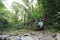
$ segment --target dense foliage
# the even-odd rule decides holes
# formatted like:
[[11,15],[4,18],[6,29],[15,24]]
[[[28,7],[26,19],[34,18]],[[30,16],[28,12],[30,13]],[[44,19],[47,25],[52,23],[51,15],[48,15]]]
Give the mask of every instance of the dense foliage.
[[60,20],[59,22],[60,18],[59,15],[60,17],[60,13],[58,12],[60,12],[59,8],[60,10],[59,5],[60,7],[59,3],[60,5],[59,1],[60,2],[59,0],[47,0],[47,4],[44,6],[46,10],[46,12],[44,17],[46,21],[46,24],[48,28],[55,29],[59,30],[60,29],[59,24],[60,26]]
[[[37,3],[35,4],[35,8],[33,4],[34,1],[32,0],[29,2],[29,0],[23,0],[23,3],[25,4],[25,6],[21,4],[14,2],[11,7],[13,10],[11,12],[5,7],[4,4],[0,1],[0,30],[2,28],[2,29],[6,28],[6,29],[9,28],[10,29],[16,30],[16,29],[24,29],[24,28],[27,28],[27,29],[32,29],[32,30],[44,30],[44,29],[46,30],[46,29],[51,29],[52,30],[53,29],[53,30],[60,30],[60,0],[37,0]],[[22,17],[19,19],[19,17]],[[27,6],[25,7],[25,6]],[[38,25],[38,24],[40,24]]]

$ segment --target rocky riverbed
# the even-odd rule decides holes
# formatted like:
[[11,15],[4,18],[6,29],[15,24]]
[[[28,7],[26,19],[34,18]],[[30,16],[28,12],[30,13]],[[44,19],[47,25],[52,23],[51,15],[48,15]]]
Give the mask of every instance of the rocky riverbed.
[[20,35],[22,34],[18,35],[7,35],[3,34],[5,35],[0,35],[0,40],[60,40],[60,34],[58,33],[49,33],[45,32],[47,33],[35,32],[31,32],[33,33],[27,33]]

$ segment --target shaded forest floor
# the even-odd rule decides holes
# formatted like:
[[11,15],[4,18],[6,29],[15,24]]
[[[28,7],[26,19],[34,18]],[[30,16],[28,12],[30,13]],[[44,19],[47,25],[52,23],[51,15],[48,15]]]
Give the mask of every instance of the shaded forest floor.
[[40,33],[44,34],[48,34],[57,33],[55,34],[59,33],[60,35],[60,31],[56,32],[51,30],[47,31],[47,30],[40,31],[36,31],[23,29],[21,30],[10,31],[6,32],[8,31],[0,32],[0,33],[4,34],[13,35],[22,35],[27,33],[28,34],[38,34],[36,33],[40,34]]

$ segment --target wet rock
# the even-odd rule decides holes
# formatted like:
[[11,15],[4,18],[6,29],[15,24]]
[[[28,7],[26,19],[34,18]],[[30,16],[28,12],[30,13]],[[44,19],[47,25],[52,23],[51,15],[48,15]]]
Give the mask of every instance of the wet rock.
[[53,39],[56,40],[57,40],[57,38]]
[[22,35],[25,36],[30,36],[28,35],[24,34],[26,35]]
[[0,38],[0,40],[2,40],[2,38]]
[[35,35],[35,33],[30,33],[30,35]]
[[52,34],[52,36],[54,39],[57,35],[58,34]]
[[0,40],[6,40],[6,36],[7,37],[10,35],[0,35]]
[[7,38],[10,40],[20,40],[22,39],[18,36],[12,36]]
[[58,39],[56,40],[60,40],[60,34],[57,34],[56,38]]
[[30,36],[30,34],[25,34],[22,36]]
[[5,37],[1,37],[0,40],[6,40],[6,38]]

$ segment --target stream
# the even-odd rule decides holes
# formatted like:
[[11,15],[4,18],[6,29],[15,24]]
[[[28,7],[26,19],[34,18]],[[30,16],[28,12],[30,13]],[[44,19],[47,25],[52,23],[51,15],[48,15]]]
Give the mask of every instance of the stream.
[[54,34],[56,33],[50,34],[44,34],[40,33],[32,34],[31,33],[29,34],[17,35],[0,35],[0,40],[60,40],[60,34]]

